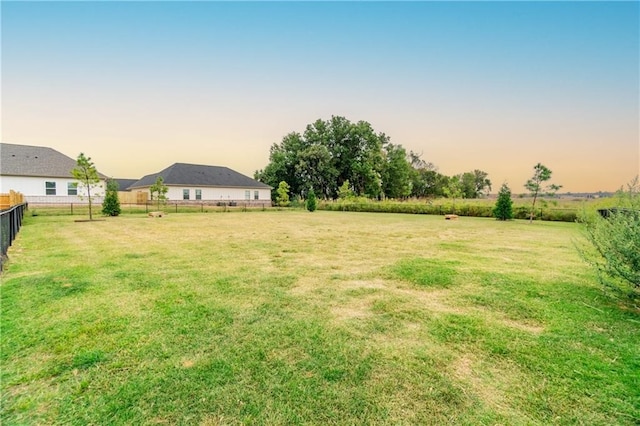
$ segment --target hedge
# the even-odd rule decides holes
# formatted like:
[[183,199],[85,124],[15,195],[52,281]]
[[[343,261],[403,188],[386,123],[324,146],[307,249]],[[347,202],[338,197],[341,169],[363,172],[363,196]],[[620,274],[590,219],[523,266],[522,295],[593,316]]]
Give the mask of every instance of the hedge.
[[[477,217],[493,217],[492,211],[494,206],[482,206],[466,204],[436,205],[427,203],[380,201],[364,201],[360,200],[352,201],[323,201],[318,204],[318,210],[335,211],[364,212],[387,213],[422,214],[436,215],[455,214],[460,216]],[[554,221],[575,222],[577,218],[577,211],[572,209],[536,209],[535,220]],[[525,206],[514,207],[514,219],[529,219],[530,213],[530,208]]]

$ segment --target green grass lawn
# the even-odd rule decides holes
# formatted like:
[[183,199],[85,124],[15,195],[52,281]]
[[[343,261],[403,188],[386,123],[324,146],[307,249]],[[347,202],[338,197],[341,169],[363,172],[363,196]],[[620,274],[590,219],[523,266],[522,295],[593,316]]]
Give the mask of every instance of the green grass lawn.
[[135,214],[83,224],[68,216],[29,217],[14,244],[1,286],[1,358],[2,424],[195,424],[206,425],[259,424],[540,424],[631,425],[640,422],[640,314],[606,297],[572,245],[581,235],[577,224],[550,222],[502,222],[474,217],[447,222],[440,216],[288,211],[255,212],[170,214],[158,220]]

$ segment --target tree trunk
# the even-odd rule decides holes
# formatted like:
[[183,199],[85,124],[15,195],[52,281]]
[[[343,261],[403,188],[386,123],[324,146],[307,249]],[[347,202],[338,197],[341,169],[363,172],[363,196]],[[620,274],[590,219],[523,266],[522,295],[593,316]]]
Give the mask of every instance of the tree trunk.
[[531,211],[530,216],[530,222],[528,223],[532,223],[534,214],[535,214],[535,205],[537,197],[537,192],[538,194],[537,190],[534,194],[534,197]]
[[87,185],[87,189],[89,204],[89,212],[90,220],[92,220],[92,207],[91,190],[90,185]]

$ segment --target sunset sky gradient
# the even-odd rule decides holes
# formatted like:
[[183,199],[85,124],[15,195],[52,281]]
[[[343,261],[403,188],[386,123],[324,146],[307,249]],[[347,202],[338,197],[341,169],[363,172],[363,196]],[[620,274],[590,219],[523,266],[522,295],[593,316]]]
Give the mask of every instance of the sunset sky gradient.
[[139,178],[178,162],[226,166],[250,176],[268,163],[269,147],[291,131],[302,132],[308,123],[340,114],[352,121],[366,120],[395,143],[417,152],[447,175],[478,169],[488,172],[496,191],[504,181],[518,194],[538,161],[553,169],[553,182],[564,185],[563,191],[616,190],[640,172],[640,3],[630,2],[37,2],[1,2],[2,31],[2,142],[48,146],[75,158],[81,151],[92,157],[100,172],[117,178]]

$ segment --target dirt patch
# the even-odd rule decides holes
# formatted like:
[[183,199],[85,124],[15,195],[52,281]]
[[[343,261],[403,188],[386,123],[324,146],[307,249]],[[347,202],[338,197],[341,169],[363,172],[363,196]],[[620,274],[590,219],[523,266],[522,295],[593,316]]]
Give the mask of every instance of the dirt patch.
[[363,299],[354,298],[348,302],[340,305],[333,306],[329,309],[337,321],[342,321],[356,319],[362,319],[372,317],[371,307],[372,303],[369,298]]
[[[505,397],[503,392],[494,385],[498,382],[494,380],[485,380],[476,373],[476,368],[478,361],[470,354],[464,354],[453,363],[452,367],[452,371],[454,378],[468,385],[474,394],[486,404],[494,408],[500,407],[505,405]],[[485,369],[484,365],[480,370]]]
[[433,313],[448,313],[461,314],[466,312],[465,310],[448,304],[446,300],[450,295],[451,291],[445,289],[433,290],[429,291],[404,288],[396,288],[394,293],[408,298],[413,301],[413,303],[420,306]]
[[389,287],[389,283],[385,281],[380,279],[374,280],[356,280],[344,281],[340,282],[340,288],[345,289],[386,289]]

